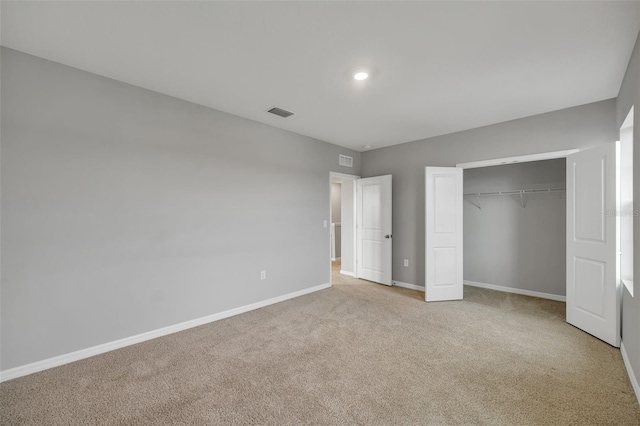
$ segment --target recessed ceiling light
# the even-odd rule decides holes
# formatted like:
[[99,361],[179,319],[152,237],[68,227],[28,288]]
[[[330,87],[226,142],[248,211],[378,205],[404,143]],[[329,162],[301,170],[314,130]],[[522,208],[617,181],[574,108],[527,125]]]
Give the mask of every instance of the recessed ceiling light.
[[359,80],[364,80],[368,78],[368,73],[364,72],[358,72],[354,74],[354,79]]

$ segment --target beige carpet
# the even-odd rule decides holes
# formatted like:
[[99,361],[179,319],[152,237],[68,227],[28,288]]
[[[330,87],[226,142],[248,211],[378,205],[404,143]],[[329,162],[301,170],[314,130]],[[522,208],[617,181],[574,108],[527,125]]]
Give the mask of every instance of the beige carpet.
[[173,424],[177,425],[242,424],[597,424],[640,425],[640,411],[618,350],[564,323],[564,303],[465,287],[465,301],[425,304],[422,293],[338,277],[333,288],[200,327],[0,384],[0,425]]

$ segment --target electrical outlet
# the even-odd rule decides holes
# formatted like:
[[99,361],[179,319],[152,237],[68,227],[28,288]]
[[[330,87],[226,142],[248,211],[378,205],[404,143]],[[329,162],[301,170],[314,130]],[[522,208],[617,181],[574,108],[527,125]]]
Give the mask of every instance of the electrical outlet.
[[328,227],[328,222],[329,221],[325,220],[323,222],[323,227],[326,228]]
[[407,267],[409,266],[409,261],[408,259],[404,259],[404,266]]
[[265,272],[264,270],[260,272],[260,278],[261,280],[265,280],[266,278],[266,270]]

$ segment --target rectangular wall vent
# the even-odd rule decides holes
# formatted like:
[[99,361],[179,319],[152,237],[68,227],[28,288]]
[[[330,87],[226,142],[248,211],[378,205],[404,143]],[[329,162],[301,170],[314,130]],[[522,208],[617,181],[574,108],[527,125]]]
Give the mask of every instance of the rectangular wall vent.
[[348,156],[344,155],[339,155],[339,165],[342,166],[349,167],[353,167],[353,157]]
[[286,118],[294,114],[294,113],[277,107],[273,107],[266,112],[268,112],[281,117]]

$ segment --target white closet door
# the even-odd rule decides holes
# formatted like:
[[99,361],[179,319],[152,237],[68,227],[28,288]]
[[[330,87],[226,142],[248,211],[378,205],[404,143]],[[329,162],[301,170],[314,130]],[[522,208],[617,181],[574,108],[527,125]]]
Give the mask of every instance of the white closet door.
[[390,286],[392,286],[392,175],[386,175],[357,180],[357,277]]
[[618,144],[614,143],[580,152],[567,157],[567,290],[566,320],[571,324],[616,347],[620,347],[620,285],[618,247],[618,218],[616,213],[618,206],[618,195],[616,175]]
[[425,167],[426,233],[425,261],[426,265],[425,278],[425,301],[459,300],[463,298],[463,172],[462,168],[440,167]]

